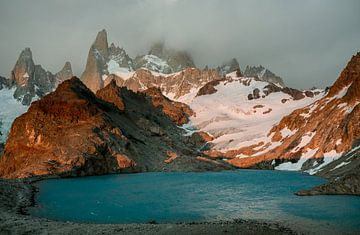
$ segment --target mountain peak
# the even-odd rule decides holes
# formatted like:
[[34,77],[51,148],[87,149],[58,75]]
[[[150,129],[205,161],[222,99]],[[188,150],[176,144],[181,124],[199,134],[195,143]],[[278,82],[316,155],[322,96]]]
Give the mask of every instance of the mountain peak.
[[31,78],[35,70],[35,65],[32,57],[32,53],[30,48],[25,48],[20,54],[18,59],[11,73],[11,79],[15,81],[17,85],[22,86],[27,86],[29,81]]
[[98,32],[98,33],[95,40],[93,44],[93,47],[99,51],[104,58],[108,57],[108,46],[107,33],[105,29],[101,30],[103,31]]
[[280,84],[281,86],[285,86],[285,85],[282,78],[278,76],[263,66],[261,65],[257,66],[246,66],[244,73],[244,76],[247,77],[256,77],[263,81]]

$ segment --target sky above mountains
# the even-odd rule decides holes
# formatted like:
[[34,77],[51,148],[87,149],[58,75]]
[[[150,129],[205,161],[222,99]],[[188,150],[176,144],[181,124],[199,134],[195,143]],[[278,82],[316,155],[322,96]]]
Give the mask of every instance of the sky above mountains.
[[146,52],[154,41],[163,40],[173,48],[189,50],[198,67],[215,66],[234,57],[238,59],[242,70],[247,65],[263,65],[284,79],[286,84],[293,87],[308,88],[313,86],[324,87],[332,84],[353,54],[360,50],[360,0],[304,0],[300,1],[272,0],[243,1],[233,0],[113,0],[104,1],[86,0],[37,0],[31,1],[21,0],[0,0],[0,75],[8,77],[22,49],[29,46],[32,50],[35,62],[54,73],[61,69],[66,61],[71,61],[75,75],[80,76],[85,66],[88,51],[98,31],[104,28],[108,31],[108,40],[124,48],[133,57]]

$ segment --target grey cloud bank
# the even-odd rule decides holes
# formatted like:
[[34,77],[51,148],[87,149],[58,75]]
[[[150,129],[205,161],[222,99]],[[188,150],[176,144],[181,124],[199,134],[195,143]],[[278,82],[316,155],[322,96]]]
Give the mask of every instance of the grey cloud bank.
[[0,75],[8,77],[21,50],[26,47],[31,47],[35,62],[54,72],[59,71],[65,62],[70,60],[78,77],[84,69],[88,50],[98,31],[104,28],[108,31],[109,41],[121,46],[133,57],[146,52],[151,44],[158,40],[163,40],[171,47],[189,50],[198,66],[216,66],[224,61],[234,57],[238,59],[242,68],[248,64],[253,65],[261,64],[282,77],[289,86],[304,88],[315,86],[328,86],[334,81],[351,56],[360,50],[360,1],[312,0],[297,1],[277,0],[240,1],[230,0],[136,0],[120,1],[116,0],[104,1],[78,0],[48,1],[44,0],[24,1],[16,0],[10,1],[0,0]]

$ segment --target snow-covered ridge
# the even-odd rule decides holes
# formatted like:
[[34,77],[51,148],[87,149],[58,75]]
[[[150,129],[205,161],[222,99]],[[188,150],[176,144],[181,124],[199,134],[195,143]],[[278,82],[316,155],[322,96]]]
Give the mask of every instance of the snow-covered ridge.
[[[212,143],[214,145],[213,149],[224,151],[234,150],[262,142],[266,143],[271,142],[271,138],[267,135],[272,127],[280,121],[282,117],[289,114],[294,110],[310,104],[321,98],[322,94],[312,97],[306,97],[300,100],[295,100],[288,94],[281,92],[275,92],[267,95],[265,87],[270,83],[246,77],[237,78],[235,73],[231,73],[226,76],[231,80],[221,82],[214,88],[218,91],[213,94],[195,97],[191,99],[187,100],[187,104],[193,109],[196,115],[191,117],[192,124],[202,131],[208,132],[216,138]],[[254,89],[258,89],[260,98],[249,100],[248,95],[253,93]],[[276,147],[279,143],[275,144],[271,147]],[[270,146],[265,150],[270,150]],[[285,102],[281,101],[288,100]]]
[[3,88],[0,92],[1,103],[0,108],[0,131],[3,135],[0,135],[0,143],[5,142],[9,133],[12,124],[16,117],[17,117],[26,112],[28,108],[28,106],[22,105],[19,101],[15,99],[13,95],[16,88],[9,89],[5,88]]

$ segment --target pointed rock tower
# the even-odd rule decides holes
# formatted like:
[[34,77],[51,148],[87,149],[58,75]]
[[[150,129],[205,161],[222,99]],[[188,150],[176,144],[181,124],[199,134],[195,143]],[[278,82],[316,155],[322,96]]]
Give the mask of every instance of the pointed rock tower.
[[64,81],[69,79],[73,77],[72,66],[71,68],[71,63],[67,61],[62,69],[57,73],[55,75],[56,86]]
[[14,97],[20,101],[25,105],[29,105],[34,98],[43,96],[54,88],[55,84],[55,80],[54,75],[44,69],[43,69],[41,65],[35,65],[30,48],[25,48],[21,53],[11,73],[11,82],[15,84],[17,88],[15,89]]
[[104,87],[102,76],[105,74],[105,68],[109,53],[108,46],[107,37],[107,33],[105,29],[104,29],[98,33],[96,38],[89,51],[85,70],[82,75],[81,79],[88,88],[94,92]]
[[129,57],[124,49],[116,46],[112,43],[110,47],[108,46],[107,33],[105,29],[104,29],[98,33],[96,38],[89,51],[86,67],[81,77],[81,79],[88,88],[94,92],[95,92],[104,87],[104,80],[111,74],[118,75],[125,71],[128,72],[133,71],[133,63],[131,58]]

